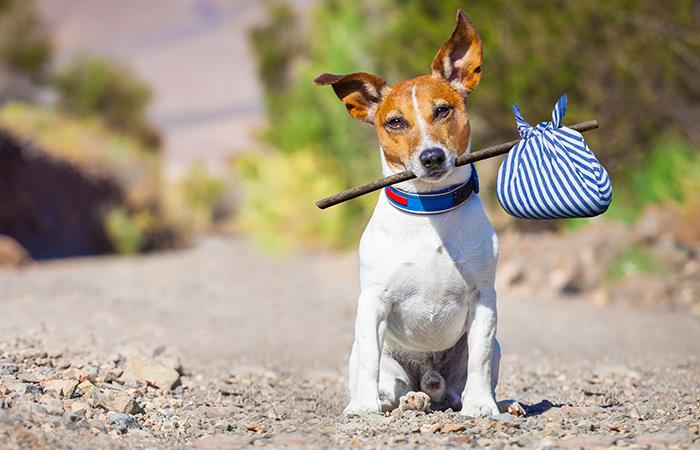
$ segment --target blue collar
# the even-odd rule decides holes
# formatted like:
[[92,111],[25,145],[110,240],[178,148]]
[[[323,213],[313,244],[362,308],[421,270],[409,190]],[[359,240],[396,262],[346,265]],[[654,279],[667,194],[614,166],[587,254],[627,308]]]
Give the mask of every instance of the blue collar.
[[415,193],[407,192],[391,186],[385,187],[385,193],[389,203],[398,209],[409,213],[426,215],[443,213],[456,208],[469,199],[472,193],[478,193],[479,189],[478,176],[475,168],[472,164],[472,174],[468,180],[463,183],[451,186],[445,189],[433,192],[419,193]]

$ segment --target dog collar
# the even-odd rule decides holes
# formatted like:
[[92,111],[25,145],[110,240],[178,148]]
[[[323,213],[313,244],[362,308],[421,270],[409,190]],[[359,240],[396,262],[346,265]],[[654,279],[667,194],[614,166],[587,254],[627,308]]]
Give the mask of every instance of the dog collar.
[[417,193],[407,192],[391,186],[385,187],[385,193],[389,203],[398,209],[409,213],[426,215],[443,213],[456,208],[469,199],[472,193],[478,193],[479,189],[478,176],[475,168],[472,164],[472,173],[469,179],[463,183],[451,186],[445,189],[433,192]]

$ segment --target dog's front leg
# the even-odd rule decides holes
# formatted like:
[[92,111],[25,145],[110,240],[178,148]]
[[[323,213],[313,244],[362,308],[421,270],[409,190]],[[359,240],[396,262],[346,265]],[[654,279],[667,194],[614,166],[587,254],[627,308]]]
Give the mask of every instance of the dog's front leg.
[[467,378],[465,388],[462,394],[462,409],[460,413],[467,416],[478,417],[495,415],[499,413],[492,386],[492,362],[496,324],[496,293],[493,285],[481,290],[479,296],[475,302],[473,311],[469,314],[468,333],[468,357]]
[[363,291],[359,298],[355,328],[355,336],[350,358],[349,371],[349,378],[351,401],[344,411],[344,415],[359,415],[380,411],[380,406],[378,390],[380,359],[389,306],[375,294]]

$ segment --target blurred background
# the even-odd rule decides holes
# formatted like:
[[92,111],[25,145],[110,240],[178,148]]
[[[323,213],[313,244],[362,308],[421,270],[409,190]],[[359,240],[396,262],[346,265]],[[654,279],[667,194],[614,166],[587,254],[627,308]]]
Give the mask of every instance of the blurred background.
[[376,199],[376,193],[321,212],[314,205],[316,199],[381,176],[376,140],[370,127],[351,119],[329,89],[316,88],[311,81],[320,72],[372,71],[391,82],[427,73],[434,54],[453,28],[456,9],[464,8],[481,33],[484,46],[484,75],[481,85],[469,98],[475,149],[511,140],[516,136],[511,104],[518,102],[530,123],[548,120],[554,103],[563,92],[569,95],[568,123],[597,118],[602,128],[586,134],[587,141],[613,177],[614,199],[610,210],[600,219],[567,221],[521,221],[505,215],[496,202],[493,184],[500,160],[479,163],[483,199],[505,245],[498,282],[513,290],[544,286],[550,293],[606,304],[618,298],[637,304],[660,305],[700,316],[700,126],[700,3],[696,1],[546,2],[388,0],[376,1],[303,0],[258,2],[238,0],[162,0],[153,2],[96,0],[0,0],[0,265],[16,266],[74,256],[147,253],[192,248],[204,235],[250,236],[259,251],[280,255],[311,251],[342,255],[354,249]]
[[[200,442],[199,449],[244,447],[327,448],[327,438],[342,448],[369,441],[369,448],[434,439],[453,446],[488,445],[485,435],[506,437],[492,446],[551,447],[560,436],[604,437],[601,447],[634,444],[633,434],[653,434],[635,442],[643,447],[698,441],[700,329],[700,0],[539,1],[471,0],[0,0],[0,441],[21,448],[60,448],[79,439],[98,449],[116,446],[177,448],[210,435],[234,441]],[[377,192],[321,212],[313,204],[320,198],[380,177],[378,146],[372,127],[352,119],[329,87],[316,87],[312,81],[319,73],[373,72],[392,82],[428,73],[435,53],[453,31],[457,9],[463,8],[481,33],[484,49],[483,78],[468,100],[474,150],[517,138],[511,107],[516,101],[530,124],[550,119],[555,100],[568,93],[566,124],[597,118],[601,126],[584,137],[612,176],[613,200],[608,212],[591,220],[525,221],[506,216],[496,201],[494,183],[500,159],[479,162],[481,197],[499,234],[501,254],[497,274],[499,338],[503,351],[498,398],[514,398],[530,406],[527,425],[485,421],[463,433],[415,433],[423,428],[376,415],[381,422],[339,420],[347,399],[347,359],[352,344],[358,284],[357,244],[377,198]],[[123,400],[121,406],[85,405],[84,379]],[[154,389],[152,378],[127,373],[132,364],[164,370],[172,389]],[[118,426],[108,416],[115,411],[133,413],[139,404],[146,410]],[[593,440],[570,441],[568,447],[594,448]]]

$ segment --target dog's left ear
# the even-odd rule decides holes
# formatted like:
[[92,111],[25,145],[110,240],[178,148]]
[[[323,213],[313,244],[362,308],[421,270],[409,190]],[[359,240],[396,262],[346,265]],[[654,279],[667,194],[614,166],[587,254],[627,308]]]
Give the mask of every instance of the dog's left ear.
[[432,63],[433,76],[443,78],[449,82],[465,95],[470,93],[478,86],[481,76],[482,52],[482,43],[475,27],[463,11],[459,10],[457,14],[457,23],[456,28],[451,36],[442,46],[435,57]]
[[355,118],[369,123],[373,123],[375,114],[379,103],[382,97],[388,89],[387,84],[378,76],[362,72],[345,75],[336,75],[325,73],[318,76],[314,81],[317,85],[331,85],[339,99],[345,104],[350,115]]

